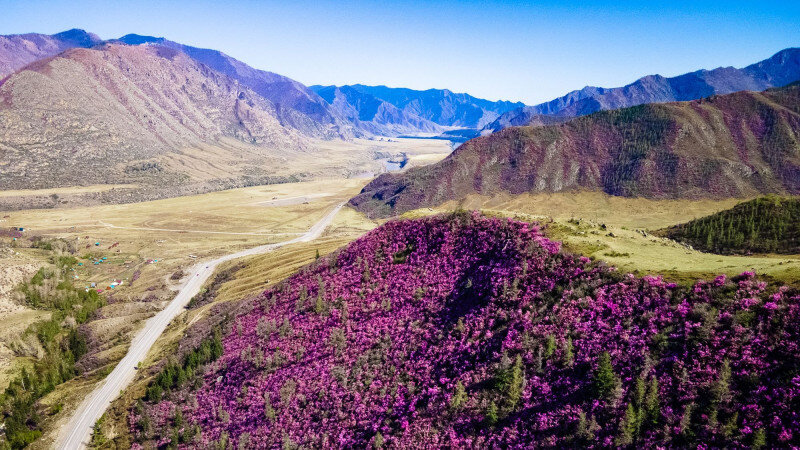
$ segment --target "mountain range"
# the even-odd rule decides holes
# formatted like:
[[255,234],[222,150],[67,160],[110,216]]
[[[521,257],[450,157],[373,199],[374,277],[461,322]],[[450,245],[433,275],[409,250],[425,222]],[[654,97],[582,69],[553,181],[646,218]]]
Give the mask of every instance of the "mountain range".
[[456,94],[448,90],[433,89],[422,91],[382,86],[349,85],[341,86],[310,86],[344,116],[360,122],[360,126],[375,133],[391,135],[416,131],[429,132],[440,131],[434,125],[475,130],[473,136],[489,134],[510,126],[559,124],[572,118],[601,111],[652,103],[695,100],[717,94],[726,94],[744,90],[760,91],[773,87],[780,87],[800,79],[800,48],[787,48],[764,60],[743,68],[725,67],[709,70],[700,70],[673,77],[658,75],[647,75],[623,87],[609,88],[589,86],[544,103],[528,106],[518,102],[484,100],[465,94]]
[[649,103],[695,100],[717,94],[726,94],[742,90],[761,91],[771,87],[780,87],[800,79],[800,48],[787,48],[767,59],[740,69],[732,67],[722,67],[711,70],[700,70],[669,78],[659,75],[650,75],[643,77],[628,85],[616,88],[606,88],[590,86],[569,93],[551,101],[537,105],[520,107],[503,114],[483,129],[481,134],[487,134],[509,126],[552,123],[554,119],[546,117],[569,118],[584,115],[599,111],[633,106]]
[[198,48],[156,37],[128,34],[118,39],[104,40],[83,30],[75,29],[52,35],[34,34],[0,36],[0,154],[3,172],[0,189],[42,188],[101,183],[137,183],[152,187],[218,180],[237,180],[247,177],[250,183],[263,182],[278,172],[288,177],[306,171],[303,164],[289,163],[297,152],[313,153],[312,139],[347,140],[357,137],[441,132],[460,125],[478,126],[519,104],[487,101],[447,91],[389,90],[391,102],[379,99],[365,86],[335,88],[335,93],[319,89],[323,96],[299,82],[275,73],[256,69],[217,50]]
[[373,181],[349,203],[370,215],[384,217],[425,206],[432,206],[472,194],[494,195],[498,193],[553,192],[583,189],[601,191],[612,195],[656,198],[745,197],[765,193],[800,194],[800,82],[786,87],[759,92],[745,91],[688,102],[654,103],[616,110],[599,112],[557,125],[507,128],[496,133],[468,141],[441,162],[398,174],[384,174]]
[[52,56],[68,49],[77,47],[88,48],[103,42],[97,35],[76,29],[66,31],[52,35],[47,35],[35,33],[0,36],[0,80],[34,61]]
[[[341,86],[310,86],[322,97],[341,111],[352,111],[351,115],[357,115],[360,121],[372,122],[375,126],[390,125],[389,132],[396,125],[412,130],[417,127],[423,131],[436,131],[446,128],[480,129],[506,112],[525,105],[519,102],[483,100],[464,93],[455,93],[446,89],[415,90],[382,86],[369,86],[357,84]],[[387,109],[392,114],[386,115]]]
[[[34,34],[0,36],[0,189],[41,188],[102,183],[176,186],[194,182],[248,179],[247,183],[263,182],[272,175],[294,176],[308,168],[296,158],[314,158],[314,139],[345,140],[357,137],[427,133],[461,138],[480,128],[486,133],[512,125],[538,125],[543,131],[521,129],[474,141],[439,165],[407,174],[379,178],[353,203],[365,208],[387,198],[401,209],[473,192],[556,190],[576,188],[601,189],[612,194],[654,197],[745,195],[766,192],[796,192],[793,107],[791,90],[735,94],[731,101],[714,98],[687,104],[655,104],[741,90],[759,90],[800,79],[800,49],[790,48],[744,69],[722,68],[673,77],[649,76],[618,89],[588,87],[535,107],[507,101],[489,101],[443,89],[418,90],[360,85],[308,87],[285,76],[253,68],[219,51],[188,46],[162,38],[132,34],[106,41],[88,32],[75,29],[52,35]],[[433,180],[439,187],[420,194],[410,187],[391,193],[413,177],[425,176],[467,158],[471,151],[480,157],[462,168],[457,178],[446,176]],[[574,117],[641,103],[649,106],[568,122]],[[495,173],[499,163],[511,165]]]
[[356,134],[351,123],[340,116],[324,101],[310,89],[301,83],[278,74],[253,68],[219,51],[188,46],[161,38],[129,34],[114,41],[132,45],[152,44],[178,50],[198,62],[240,83],[277,106],[275,113],[282,125],[299,130],[309,135],[326,138],[348,138]]
[[441,125],[412,113],[408,113],[392,104],[368,93],[362,92],[350,86],[312,86],[311,88],[341,115],[354,123],[358,128],[380,135],[394,135],[411,134],[417,132],[440,133],[445,130]]

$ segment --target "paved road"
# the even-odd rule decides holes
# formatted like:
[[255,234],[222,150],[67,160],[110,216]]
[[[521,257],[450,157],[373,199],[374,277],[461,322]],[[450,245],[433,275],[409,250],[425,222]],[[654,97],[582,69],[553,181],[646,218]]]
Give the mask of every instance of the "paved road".
[[312,241],[320,236],[343,206],[341,203],[303,234],[293,239],[273,244],[269,244],[226,255],[211,261],[199,263],[191,269],[191,275],[168,306],[147,321],[143,329],[135,336],[127,353],[114,369],[84,401],[78,408],[68,423],[59,433],[56,448],[69,450],[85,448],[90,440],[93,426],[112,402],[134,379],[137,364],[144,359],[150,349],[172,320],[181,313],[192,297],[196,295],[204,283],[212,274],[219,264],[237,258],[269,252],[283,246],[295,243]]

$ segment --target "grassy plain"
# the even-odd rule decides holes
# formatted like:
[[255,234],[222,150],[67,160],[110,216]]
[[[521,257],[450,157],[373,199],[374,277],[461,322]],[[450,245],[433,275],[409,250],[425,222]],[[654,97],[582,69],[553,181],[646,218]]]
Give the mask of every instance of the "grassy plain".
[[75,186],[61,188],[39,189],[5,190],[0,190],[0,197],[14,197],[37,196],[49,196],[54,194],[59,195],[71,194],[94,193],[107,191],[113,189],[119,189],[134,188],[138,185],[130,184],[107,184],[103,185]]
[[613,196],[600,192],[576,192],[545,193],[513,195],[503,194],[491,197],[487,196],[472,195],[460,202],[447,202],[441,208],[454,208],[460,205],[463,209],[487,209],[516,212],[556,219],[566,219],[577,218],[629,228],[656,229],[697,218],[729,208],[746,199],[731,199],[715,200],[711,199],[689,200],[654,200],[643,198],[630,198]]

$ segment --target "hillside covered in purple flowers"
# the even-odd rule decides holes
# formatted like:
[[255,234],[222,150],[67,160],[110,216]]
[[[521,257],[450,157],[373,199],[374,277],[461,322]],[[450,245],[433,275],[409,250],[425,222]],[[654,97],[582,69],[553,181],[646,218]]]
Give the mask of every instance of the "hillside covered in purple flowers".
[[165,365],[151,383],[146,399],[130,409],[129,422],[135,446],[249,448],[551,447],[670,446],[786,447],[800,445],[800,293],[766,284],[749,272],[727,280],[725,276],[682,287],[656,277],[625,275],[604,264],[560,251],[559,244],[548,240],[535,224],[465,213],[414,220],[391,221],[333,255],[324,258],[259,296],[222,332]]

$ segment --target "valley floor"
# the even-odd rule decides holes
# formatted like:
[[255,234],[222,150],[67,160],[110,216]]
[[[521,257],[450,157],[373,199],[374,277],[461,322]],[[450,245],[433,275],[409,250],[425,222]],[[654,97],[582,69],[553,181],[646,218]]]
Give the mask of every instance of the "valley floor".
[[[2,229],[25,227],[19,242],[1,236],[0,273],[7,285],[26,280],[53,255],[21,244],[33,235],[62,239],[76,247],[81,264],[75,272],[75,286],[101,288],[107,301],[97,318],[83,325],[94,343],[89,372],[64,384],[41,400],[54,413],[43,420],[45,435],[33,445],[34,449],[50,447],[75,406],[91,392],[125,354],[131,338],[146,320],[164,307],[186,275],[182,272],[196,263],[247,248],[291,239],[304,232],[329,210],[359,192],[369,178],[331,178],[305,182],[252,187],[132,204],[2,212]],[[607,261],[627,272],[663,274],[666,278],[687,282],[719,273],[737,274],[748,269],[790,284],[800,283],[800,255],[721,256],[703,253],[655,235],[651,231],[731,207],[741,200],[657,201],[612,197],[598,193],[565,193],[486,198],[477,197],[405,214],[411,217],[458,209],[481,209],[486,213],[539,221],[547,225],[546,232],[570,250]],[[336,250],[379,224],[346,207],[339,212],[326,232],[314,242],[293,244],[272,253],[224,263],[201,292],[213,290],[214,306],[246,298],[285,278],[317,257]],[[29,324],[46,318],[48,313],[23,307],[12,290],[0,292],[0,320],[13,323],[15,332],[0,333],[0,380],[4,385],[31,356],[19,354],[21,336]],[[141,366],[145,369],[159,363],[173,353],[187,329],[207,316],[212,303],[183,311],[159,339]],[[104,440],[125,435],[127,407],[143,394],[150,372],[142,370],[129,388],[113,403],[102,428]],[[417,159],[436,158],[436,154],[420,154]]]
[[[253,146],[226,138],[215,144],[205,144],[160,157],[148,162],[159,166],[159,171],[115,176],[106,175],[105,167],[82,167],[76,176],[92,185],[62,187],[46,189],[25,189],[27,180],[9,184],[10,190],[0,190],[0,210],[68,208],[109,204],[123,204],[194,195],[257,185],[316,180],[324,178],[348,179],[367,179],[397,167],[389,161],[406,160],[405,168],[435,163],[447,156],[452,150],[450,141],[415,138],[361,138],[349,140],[310,140],[304,148],[289,150]],[[111,180],[99,185],[98,173]],[[53,176],[48,179],[48,183],[58,183],[60,178]]]

